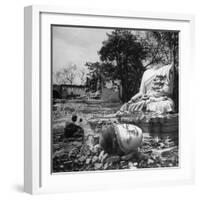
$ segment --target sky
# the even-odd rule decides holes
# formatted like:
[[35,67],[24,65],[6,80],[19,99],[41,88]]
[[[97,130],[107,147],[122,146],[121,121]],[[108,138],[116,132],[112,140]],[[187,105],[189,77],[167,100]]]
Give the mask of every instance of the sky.
[[55,72],[64,67],[70,64],[76,64],[78,68],[80,68],[84,67],[86,62],[94,62],[99,61],[99,57],[97,53],[100,49],[102,45],[102,42],[107,39],[106,33],[113,31],[110,29],[84,28],[74,27],[58,26],[54,26],[53,29],[53,33],[52,37],[53,41],[53,72]]
[[[93,28],[83,27],[56,26],[53,26],[52,31],[52,41],[53,63],[52,61],[53,67],[53,82],[55,80],[54,76],[56,72],[70,65],[77,65],[77,72],[83,69],[87,69],[86,65],[85,67],[86,62],[95,62],[99,61],[99,56],[97,52],[101,49],[103,40],[104,41],[108,39],[106,33],[111,33],[112,29]],[[77,76],[73,84],[80,84],[80,78]],[[139,31],[140,37],[144,31]]]

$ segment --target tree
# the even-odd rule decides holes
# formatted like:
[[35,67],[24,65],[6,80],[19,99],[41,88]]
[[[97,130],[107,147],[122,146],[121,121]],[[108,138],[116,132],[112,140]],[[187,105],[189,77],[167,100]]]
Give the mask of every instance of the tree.
[[179,33],[174,31],[160,32],[162,31],[155,31],[157,32],[152,32],[153,37],[155,38],[159,46],[163,46],[165,49],[164,51],[161,47],[160,51],[162,52],[163,58],[166,53],[168,55],[168,59],[166,59],[164,60],[168,63],[165,64],[173,63],[174,77],[174,84],[173,93],[172,97],[175,103],[175,108],[178,113],[178,111],[179,103],[178,105],[179,99],[178,91],[179,85],[179,72],[178,68],[179,64],[178,51],[178,39]]
[[150,66],[156,65],[161,63],[164,64],[168,64],[173,63],[174,65],[175,78],[174,79],[174,93],[172,98],[175,102],[176,108],[178,108],[178,32],[154,31],[134,31],[119,29],[117,29],[106,35],[108,36],[107,40],[103,41],[102,46],[99,52],[101,62],[89,63],[86,64],[90,71],[90,84],[92,82],[92,86],[94,89],[97,88],[97,83],[100,82],[102,86],[104,80],[120,80],[122,88],[121,96],[121,100],[124,102],[128,101],[139,89],[143,72]]
[[55,73],[55,80],[57,84],[72,84],[70,85],[74,84],[76,76],[77,68],[78,67],[74,64],[69,64],[68,66],[64,67]]
[[[166,32],[162,31],[158,31],[156,32],[152,32],[153,35],[156,39],[160,45],[160,46],[164,46],[168,51],[168,53],[170,56],[168,59],[168,63],[173,63],[176,68],[178,67],[178,32],[172,31],[174,32],[170,31]],[[164,50],[163,53],[165,52]]]
[[100,90],[103,83],[103,76],[104,78],[103,72],[104,74],[103,69],[103,64],[99,62],[93,62],[95,63],[89,62],[88,61],[85,65],[87,66],[89,70],[88,77],[88,81],[87,85],[89,89],[95,92],[95,91]]
[[101,68],[105,76],[111,80],[115,80],[117,79],[121,81],[122,89],[122,93],[121,100],[124,102],[128,101],[134,94],[138,91],[144,69],[142,62],[146,57],[147,51],[143,48],[142,43],[138,40],[136,36],[132,34],[130,30],[115,29],[111,34],[107,34],[108,38],[107,40],[103,42],[103,46],[101,48],[99,52],[100,58],[102,62]]
[[86,81],[86,77],[87,73],[86,73],[85,69],[80,69],[78,74],[79,74],[80,83],[81,85],[85,85]]

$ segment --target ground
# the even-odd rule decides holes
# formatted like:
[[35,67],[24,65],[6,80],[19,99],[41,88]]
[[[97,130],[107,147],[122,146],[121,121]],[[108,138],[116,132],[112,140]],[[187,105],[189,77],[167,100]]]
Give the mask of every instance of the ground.
[[[166,137],[152,136],[148,133],[144,133],[142,145],[138,149],[138,150],[127,155],[110,155],[105,152],[104,151],[99,144],[99,137],[101,133],[101,129],[105,122],[104,118],[109,114],[116,112],[120,108],[121,104],[117,103],[89,102],[70,101],[66,102],[64,101],[59,103],[54,104],[52,115],[52,126],[53,134],[52,141],[53,145],[52,158],[53,159],[52,166],[53,172],[89,171],[96,170],[132,169],[149,168],[172,167],[178,167],[178,144],[177,139],[168,136]],[[73,113],[76,113],[78,117],[77,124],[84,128],[84,138],[78,137],[77,138],[64,136],[64,128],[66,121],[70,122]],[[91,119],[98,119],[96,123],[91,123]],[[80,118],[84,120],[79,123]],[[106,123],[110,123],[108,119]]]

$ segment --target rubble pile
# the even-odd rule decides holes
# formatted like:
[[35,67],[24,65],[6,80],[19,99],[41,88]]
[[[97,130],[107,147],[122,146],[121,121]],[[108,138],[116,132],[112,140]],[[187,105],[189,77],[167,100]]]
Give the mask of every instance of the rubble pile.
[[98,143],[99,135],[93,136],[91,135],[84,140],[84,142],[81,138],[79,142],[77,137],[75,141],[74,138],[68,138],[64,140],[60,141],[57,138],[57,143],[53,145],[53,172],[61,172],[84,171],[102,170],[127,169],[132,169],[147,168],[170,167],[178,167],[178,146],[177,142],[169,138],[163,138],[165,139],[158,138],[154,138],[150,136],[145,136],[142,145],[137,152],[133,152],[126,155],[110,155],[104,151]]
[[[144,134],[142,144],[137,150],[126,155],[108,154],[99,144],[99,140],[101,133],[102,127],[107,124],[112,123],[118,123],[115,118],[113,119],[106,119],[104,112],[100,114],[98,113],[94,115],[93,109],[90,115],[79,112],[78,125],[73,125],[71,119],[72,113],[72,109],[77,110],[74,106],[66,104],[54,109],[53,116],[52,158],[53,162],[52,165],[54,173],[59,172],[87,171],[102,170],[111,170],[130,169],[135,170],[143,168],[177,167],[179,166],[178,147],[178,137],[174,138],[167,136],[163,138],[147,134]],[[82,104],[75,104],[79,111]],[[136,117],[144,119],[139,113]],[[80,122],[80,118],[82,118],[83,122]],[[69,130],[73,129],[73,131]]]

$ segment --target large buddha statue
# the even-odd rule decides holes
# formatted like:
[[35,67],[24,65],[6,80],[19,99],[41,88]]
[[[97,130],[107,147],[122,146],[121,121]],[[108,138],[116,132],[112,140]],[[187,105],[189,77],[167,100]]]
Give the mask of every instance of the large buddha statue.
[[141,83],[139,92],[131,98],[129,102],[125,103],[117,113],[117,115],[121,115],[130,113],[134,113],[136,111],[145,111],[154,112],[159,114],[168,113],[174,112],[174,104],[172,99],[171,98],[173,90],[173,65],[159,65],[152,67],[144,72]]

